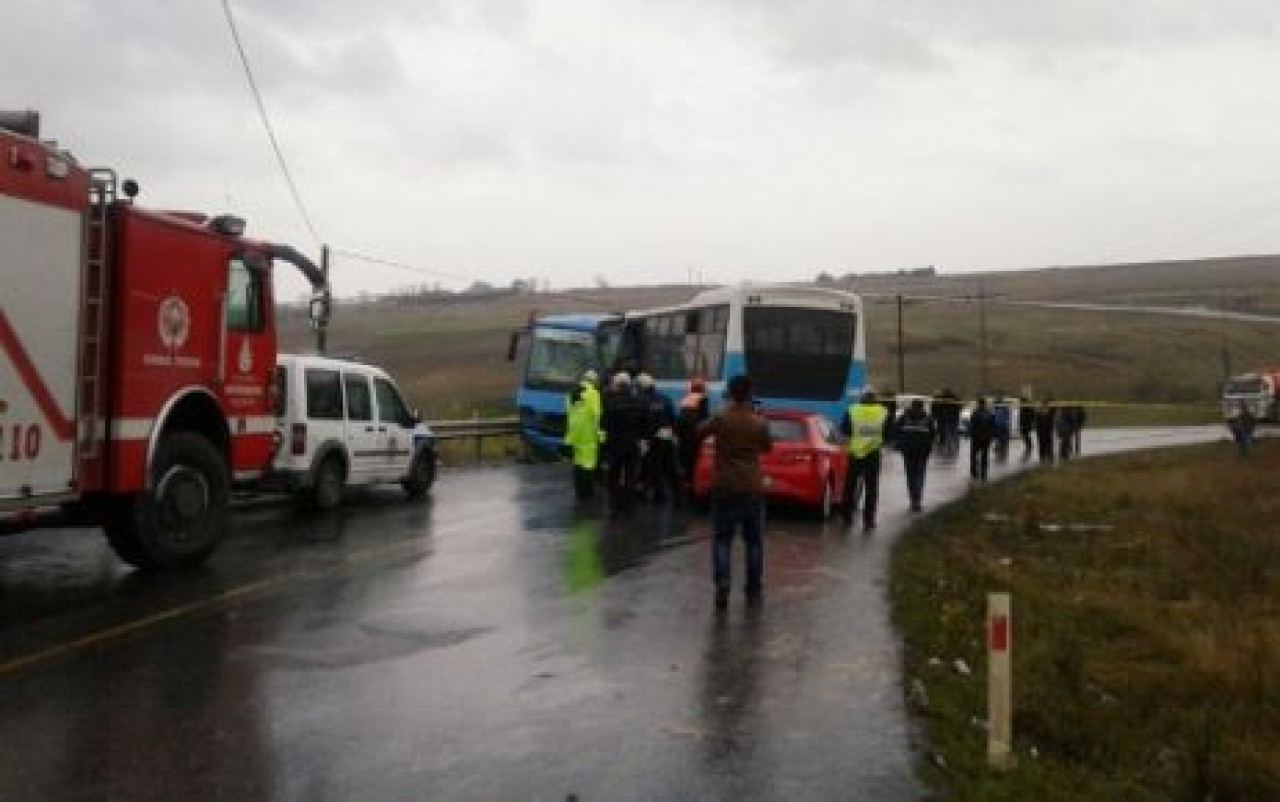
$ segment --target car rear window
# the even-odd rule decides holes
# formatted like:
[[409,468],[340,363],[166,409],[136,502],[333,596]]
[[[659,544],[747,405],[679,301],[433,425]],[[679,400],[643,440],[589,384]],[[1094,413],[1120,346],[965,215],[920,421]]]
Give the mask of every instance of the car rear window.
[[805,427],[803,421],[792,419],[769,418],[768,423],[770,435],[774,442],[802,442],[806,440]]

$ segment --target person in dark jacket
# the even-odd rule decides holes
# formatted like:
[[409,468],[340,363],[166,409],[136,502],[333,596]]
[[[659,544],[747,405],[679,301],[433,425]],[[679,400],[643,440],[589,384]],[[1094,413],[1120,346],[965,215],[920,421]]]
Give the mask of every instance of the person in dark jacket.
[[936,417],[939,430],[939,437],[940,453],[949,457],[953,457],[957,454],[959,439],[959,428],[962,405],[960,399],[950,387],[945,387],[934,400],[933,407]]
[[1052,464],[1054,460],[1053,438],[1055,430],[1057,410],[1053,403],[1052,399],[1045,399],[1036,414],[1035,425],[1039,461],[1043,464]]
[[1073,455],[1075,440],[1075,406],[1063,406],[1058,409],[1057,419],[1055,423],[1055,429],[1059,443],[1058,457],[1062,461],[1068,461]]
[[601,427],[605,434],[605,451],[607,455],[607,481],[611,517],[618,518],[630,512],[633,504],[641,458],[640,444],[645,434],[647,416],[645,406],[632,392],[630,376],[625,372],[618,372],[611,380],[610,391],[604,398]]
[[922,500],[927,464],[936,434],[936,427],[925,409],[923,400],[918,398],[913,400],[898,422],[896,429],[897,446],[903,458],[911,510],[916,513],[922,511]]
[[648,373],[642,373],[637,377],[638,397],[645,409],[646,418],[645,435],[640,474],[644,491],[655,505],[664,503],[669,499],[678,506],[681,497],[677,464],[675,429],[676,419],[674,406],[668,398],[657,390],[653,379]]
[[759,604],[763,598],[764,545],[763,539],[765,478],[760,462],[760,455],[770,450],[772,443],[767,422],[753,409],[751,380],[745,375],[734,375],[727,384],[728,403],[716,415],[699,426],[701,436],[714,436],[716,446],[711,481],[713,542],[712,557],[716,609],[721,612],[727,607],[730,593],[732,544],[735,532],[740,531],[743,539],[746,565],[745,593],[748,604]]
[[969,421],[970,453],[970,470],[972,478],[983,482],[987,481],[991,444],[996,435],[996,420],[986,403],[986,399],[979,396]]
[[1021,457],[1024,462],[1030,459],[1033,448],[1032,438],[1036,425],[1036,412],[1029,399],[1021,396],[1018,407],[1018,425],[1021,439],[1025,448]]

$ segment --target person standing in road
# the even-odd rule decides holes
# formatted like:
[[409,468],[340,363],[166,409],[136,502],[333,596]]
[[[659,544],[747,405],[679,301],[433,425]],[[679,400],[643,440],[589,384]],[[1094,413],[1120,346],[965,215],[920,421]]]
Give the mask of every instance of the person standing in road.
[[1237,411],[1227,422],[1229,430],[1237,447],[1239,456],[1244,457],[1248,456],[1253,442],[1256,425],[1256,419],[1245,402],[1241,402]]
[[850,406],[842,418],[841,432],[847,439],[849,465],[846,476],[841,513],[845,524],[850,524],[861,495],[863,526],[865,532],[875,528],[881,455],[888,413],[886,407],[878,403],[874,391],[867,390],[857,403]]
[[697,462],[699,443],[698,426],[709,418],[709,403],[706,395],[705,386],[701,378],[695,377],[689,381],[688,391],[681,400],[676,429],[680,459],[680,466],[686,486],[691,489]]
[[943,455],[949,457],[954,457],[958,451],[959,435],[959,425],[961,414],[961,403],[959,398],[948,385],[934,400],[933,407],[938,416],[940,450]]
[[985,397],[979,396],[969,422],[970,450],[970,472],[973,479],[983,482],[987,481],[991,446],[996,434],[996,419],[987,406]]
[[[595,475],[599,461],[600,429],[600,417],[596,410],[599,403],[599,398],[591,381],[584,375],[582,382],[569,394],[567,404],[565,444],[571,449],[576,499],[580,502],[589,501],[594,495]],[[595,393],[595,403],[591,401]]]
[[1059,407],[1055,428],[1059,444],[1058,456],[1061,461],[1065,462],[1071,458],[1075,441],[1074,428],[1074,406],[1067,405]]
[[994,441],[996,458],[1002,461],[1007,457],[1012,425],[1012,415],[1010,406],[1005,398],[997,396],[994,401],[991,411],[995,422],[995,432]]
[[925,410],[924,401],[918,398],[913,400],[899,421],[896,429],[897,445],[902,455],[910,502],[911,512],[922,512],[922,499],[928,460],[936,434],[936,428],[933,421]]
[[673,405],[667,397],[656,390],[653,378],[648,373],[640,373],[637,378],[640,400],[645,409],[646,419],[645,438],[640,475],[645,492],[653,503],[661,504],[670,499],[673,504],[679,505],[681,495],[679,483],[676,452],[675,429],[676,418]]
[[619,372],[613,376],[609,393],[604,398],[602,423],[607,461],[607,481],[611,517],[616,519],[630,512],[633,506],[641,457],[640,444],[645,432],[646,417],[644,407],[632,392],[630,375],[625,372]]
[[718,612],[727,608],[731,586],[732,543],[735,531],[742,531],[746,571],[745,596],[749,604],[757,604],[763,600],[764,546],[763,542],[765,478],[760,463],[760,455],[770,450],[772,445],[767,422],[755,411],[752,401],[752,383],[747,375],[736,375],[727,383],[728,403],[710,419],[699,426],[699,436],[715,436],[715,453],[711,478],[712,526],[713,531],[712,558],[715,605]]
[[1035,424],[1037,441],[1039,462],[1043,464],[1052,464],[1054,460],[1054,451],[1053,440],[1056,424],[1055,417],[1057,412],[1052,399],[1045,399],[1036,414]]
[[1030,400],[1025,396],[1019,398],[1018,413],[1018,425],[1021,439],[1024,447],[1021,461],[1025,462],[1030,459],[1033,449],[1032,436],[1036,427],[1036,411]]

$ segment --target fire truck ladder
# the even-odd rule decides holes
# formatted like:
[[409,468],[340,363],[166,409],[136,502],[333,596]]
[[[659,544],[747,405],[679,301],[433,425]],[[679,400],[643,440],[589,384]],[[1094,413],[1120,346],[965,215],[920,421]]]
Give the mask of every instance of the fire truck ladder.
[[108,258],[108,220],[111,206],[116,198],[117,177],[114,171],[107,169],[95,169],[91,172],[90,205],[88,217],[85,269],[83,275],[81,319],[82,323],[81,348],[79,363],[80,403],[79,426],[79,453],[82,458],[98,458],[106,433],[99,428],[104,417],[103,406],[102,368],[105,357],[106,321],[106,301],[109,289]]

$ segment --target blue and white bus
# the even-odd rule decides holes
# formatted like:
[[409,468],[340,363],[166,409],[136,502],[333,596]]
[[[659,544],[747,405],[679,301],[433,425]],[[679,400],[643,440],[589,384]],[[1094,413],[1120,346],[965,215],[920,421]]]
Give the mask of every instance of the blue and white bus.
[[635,364],[653,376],[658,387],[677,404],[685,392],[690,378],[704,379],[713,410],[720,403],[728,378],[744,372],[752,378],[756,398],[763,407],[803,409],[820,413],[837,425],[846,409],[866,385],[866,348],[862,301],[857,294],[838,290],[787,286],[747,284],[707,290],[678,306],[627,313],[615,363],[620,365]]
[[523,436],[530,446],[540,451],[556,451],[562,443],[566,424],[566,397],[588,368],[603,376],[616,359],[623,318],[616,314],[583,313],[545,316],[532,321],[525,337],[521,338],[519,350],[523,352],[516,396],[516,404]]
[[534,449],[553,451],[560,447],[565,429],[566,396],[588,368],[597,371],[603,387],[616,370],[637,369],[651,374],[660,390],[678,404],[694,377],[704,380],[712,410],[720,404],[728,378],[744,372],[752,376],[757,400],[764,407],[804,409],[819,412],[835,425],[866,383],[866,352],[862,300],[857,294],[837,290],[771,285],[744,285],[710,289],[677,306],[618,314],[564,314],[535,319],[527,332],[516,400],[523,436]]

